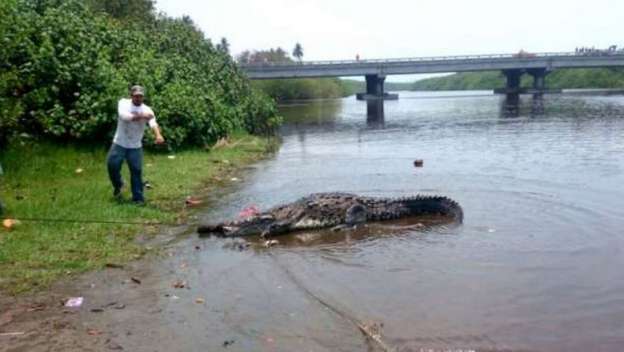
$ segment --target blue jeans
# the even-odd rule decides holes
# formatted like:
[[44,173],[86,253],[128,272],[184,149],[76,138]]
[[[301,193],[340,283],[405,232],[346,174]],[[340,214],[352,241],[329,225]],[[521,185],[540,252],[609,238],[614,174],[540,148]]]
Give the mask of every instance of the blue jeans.
[[143,192],[142,171],[143,155],[142,148],[125,148],[113,143],[108,154],[107,160],[107,164],[109,176],[110,179],[115,191],[119,191],[123,185],[121,174],[121,170],[124,159],[127,161],[131,176],[132,201],[143,202],[144,200]]

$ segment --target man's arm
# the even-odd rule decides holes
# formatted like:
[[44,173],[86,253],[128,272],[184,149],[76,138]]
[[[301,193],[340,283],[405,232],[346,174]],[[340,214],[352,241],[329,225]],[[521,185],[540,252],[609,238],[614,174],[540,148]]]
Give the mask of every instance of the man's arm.
[[130,111],[131,103],[122,99],[118,103],[118,115],[122,120],[127,121],[148,121],[153,118],[153,114],[132,112]]
[[159,127],[157,123],[156,122],[156,118],[150,108],[149,110],[142,114],[148,118],[147,120],[148,124],[154,133],[155,135],[155,140],[156,144],[163,144],[165,141],[162,135]]
[[129,107],[129,106],[123,99],[118,101],[118,117],[125,121],[135,121],[135,118],[136,114],[131,113]]
[[[156,144],[162,144],[165,142],[164,138],[161,133],[159,126],[156,123],[154,126],[150,126],[155,135],[155,140]],[[154,120],[149,120],[152,121]]]

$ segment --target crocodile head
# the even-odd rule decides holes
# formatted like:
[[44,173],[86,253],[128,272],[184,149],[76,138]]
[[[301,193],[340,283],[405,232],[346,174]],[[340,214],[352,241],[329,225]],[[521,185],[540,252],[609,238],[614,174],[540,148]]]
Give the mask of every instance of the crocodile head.
[[356,204],[347,209],[345,219],[346,225],[354,225],[361,224],[366,222],[367,216],[367,212],[366,207],[360,204]]
[[222,223],[215,225],[204,225],[199,227],[197,231],[202,234],[230,237],[231,236],[247,236],[260,235],[272,228],[276,222],[274,216],[267,214],[259,214],[241,220]]

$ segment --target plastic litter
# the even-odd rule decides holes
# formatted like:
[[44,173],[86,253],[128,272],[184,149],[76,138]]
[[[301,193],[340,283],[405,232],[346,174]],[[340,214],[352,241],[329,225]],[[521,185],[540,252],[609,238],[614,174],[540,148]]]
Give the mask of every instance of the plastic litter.
[[91,336],[98,336],[102,334],[102,331],[101,331],[97,329],[90,328],[88,329],[87,330],[87,334]]
[[204,202],[201,200],[197,199],[190,196],[188,196],[185,201],[185,204],[190,207],[201,205]]
[[9,219],[4,219],[2,225],[3,223],[3,227],[8,230],[12,230],[15,226],[20,224],[19,220],[7,218]]
[[178,280],[172,284],[172,287],[177,289],[186,288],[190,288],[187,283],[186,281]]
[[279,244],[279,241],[274,239],[270,240],[268,240],[264,242],[265,247],[271,247]]
[[65,307],[75,308],[79,307],[83,304],[84,300],[84,298],[82,297],[70,297],[65,303]]

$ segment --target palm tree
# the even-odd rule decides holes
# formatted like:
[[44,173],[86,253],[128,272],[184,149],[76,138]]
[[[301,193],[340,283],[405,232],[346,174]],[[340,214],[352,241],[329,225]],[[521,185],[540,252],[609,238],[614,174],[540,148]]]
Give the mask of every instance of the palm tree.
[[300,43],[296,43],[295,47],[294,47],[292,55],[295,57],[301,62],[301,58],[304,56],[302,47]]
[[217,43],[217,50],[221,51],[224,53],[229,54],[229,44],[226,38],[224,37],[222,37],[221,41],[218,45]]

